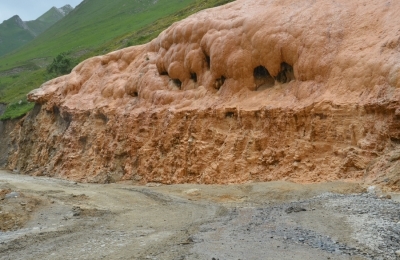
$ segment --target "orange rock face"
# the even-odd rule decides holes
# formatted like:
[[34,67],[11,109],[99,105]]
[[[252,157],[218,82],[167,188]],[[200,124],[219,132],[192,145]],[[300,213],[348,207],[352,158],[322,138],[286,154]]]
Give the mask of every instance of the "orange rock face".
[[282,179],[305,182],[347,179],[382,181],[394,187],[400,185],[397,149],[400,143],[400,2],[375,0],[362,1],[334,0],[320,1],[298,0],[239,0],[227,5],[203,11],[173,25],[148,44],[124,49],[83,61],[69,75],[51,80],[29,94],[29,99],[37,104],[36,108],[13,133],[15,148],[9,159],[10,168],[33,174],[42,174],[92,182],[111,182],[131,179],[144,182],[181,183],[237,183],[249,181],[266,181]]

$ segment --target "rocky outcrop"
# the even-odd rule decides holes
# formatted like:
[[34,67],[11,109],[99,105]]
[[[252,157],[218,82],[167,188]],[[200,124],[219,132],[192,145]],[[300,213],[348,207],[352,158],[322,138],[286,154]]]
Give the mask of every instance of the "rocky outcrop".
[[399,22],[400,2],[330,0],[326,1],[290,0],[239,0],[230,4],[201,12],[173,25],[150,43],[117,51],[82,62],[68,75],[50,81],[29,94],[29,99],[38,105],[13,134],[14,142],[20,144],[9,159],[9,168],[37,175],[41,174],[92,182],[111,182],[130,179],[145,182],[180,183],[186,182],[205,183],[227,183],[284,179],[305,182],[345,179],[384,181],[394,187],[399,186],[398,157],[393,156],[400,143],[400,31]]
[[68,4],[60,8],[55,8],[64,16],[65,16],[71,12],[74,8],[70,5]]

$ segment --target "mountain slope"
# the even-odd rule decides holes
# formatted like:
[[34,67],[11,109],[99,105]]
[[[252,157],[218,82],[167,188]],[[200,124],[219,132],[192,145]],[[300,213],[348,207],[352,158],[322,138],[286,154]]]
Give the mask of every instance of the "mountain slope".
[[[40,57],[53,57],[62,52],[92,49],[114,38],[119,35],[134,31],[160,18],[174,13],[188,5],[198,1],[194,0],[162,0],[154,1],[132,0],[134,1],[122,0],[109,1],[107,0],[85,0],[72,11],[69,16],[61,21],[34,40],[25,46],[18,52],[4,57],[8,64],[7,68],[20,64],[27,59],[32,59]],[[0,61],[0,71],[5,69],[4,63]]]
[[18,15],[16,15],[0,24],[0,57],[26,44],[42,33],[66,15],[73,9],[69,4],[60,8],[53,7],[37,19],[36,20],[24,22]]
[[17,14],[11,18],[3,22],[0,26],[0,56],[1,56],[13,50],[18,48],[35,38],[35,33],[29,29],[26,25]]
[[74,9],[69,5],[67,5],[60,8],[53,7],[37,19],[35,20],[26,22],[27,26],[37,35],[41,34],[42,33],[47,29],[65,16]]

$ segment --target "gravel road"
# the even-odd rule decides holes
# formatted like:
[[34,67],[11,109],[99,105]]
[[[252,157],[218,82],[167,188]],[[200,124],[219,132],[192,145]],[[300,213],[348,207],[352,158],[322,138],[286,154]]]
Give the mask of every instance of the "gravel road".
[[334,182],[317,184],[297,184],[286,182],[254,183],[239,185],[174,185],[168,186],[153,184],[142,186],[131,183],[109,184],[105,185],[76,183],[58,179],[42,178],[12,174],[5,171],[0,171],[0,217],[7,220],[2,223],[14,221],[15,225],[3,225],[0,234],[0,259],[192,259],[370,259],[396,259],[396,251],[400,250],[400,194],[386,193],[355,183]]

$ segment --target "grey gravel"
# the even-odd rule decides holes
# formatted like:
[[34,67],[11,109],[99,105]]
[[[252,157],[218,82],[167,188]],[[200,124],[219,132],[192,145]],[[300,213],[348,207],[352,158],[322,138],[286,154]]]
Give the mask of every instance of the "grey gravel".
[[295,206],[291,206],[289,207],[284,211],[289,214],[295,212],[299,212],[306,211],[306,209],[301,207]]
[[11,192],[7,194],[6,194],[5,198],[7,199],[12,198],[16,198],[20,196],[21,195],[17,192]]
[[[235,259],[231,257],[238,257],[242,259],[290,259],[294,257],[301,259],[299,255],[288,256],[291,251],[296,252],[298,245],[307,246],[313,254],[313,259],[319,259],[316,253],[321,253],[320,259],[380,259],[395,260],[400,253],[399,247],[400,243],[400,204],[394,201],[385,199],[380,199],[372,192],[365,194],[344,195],[328,193],[323,194],[310,199],[278,205],[266,205],[262,207],[238,207],[233,209],[224,217],[217,222],[203,225],[196,237],[196,241],[203,241],[195,245],[194,252],[205,259],[215,256],[221,259]],[[349,236],[345,239],[340,237],[336,238],[334,229],[348,232]],[[332,223],[332,227],[324,228],[329,219],[336,219],[338,223]],[[324,222],[318,223],[318,217],[328,219]],[[279,249],[285,249],[286,252],[279,254]],[[276,245],[273,253],[270,245]],[[287,214],[295,212],[297,214]]]

